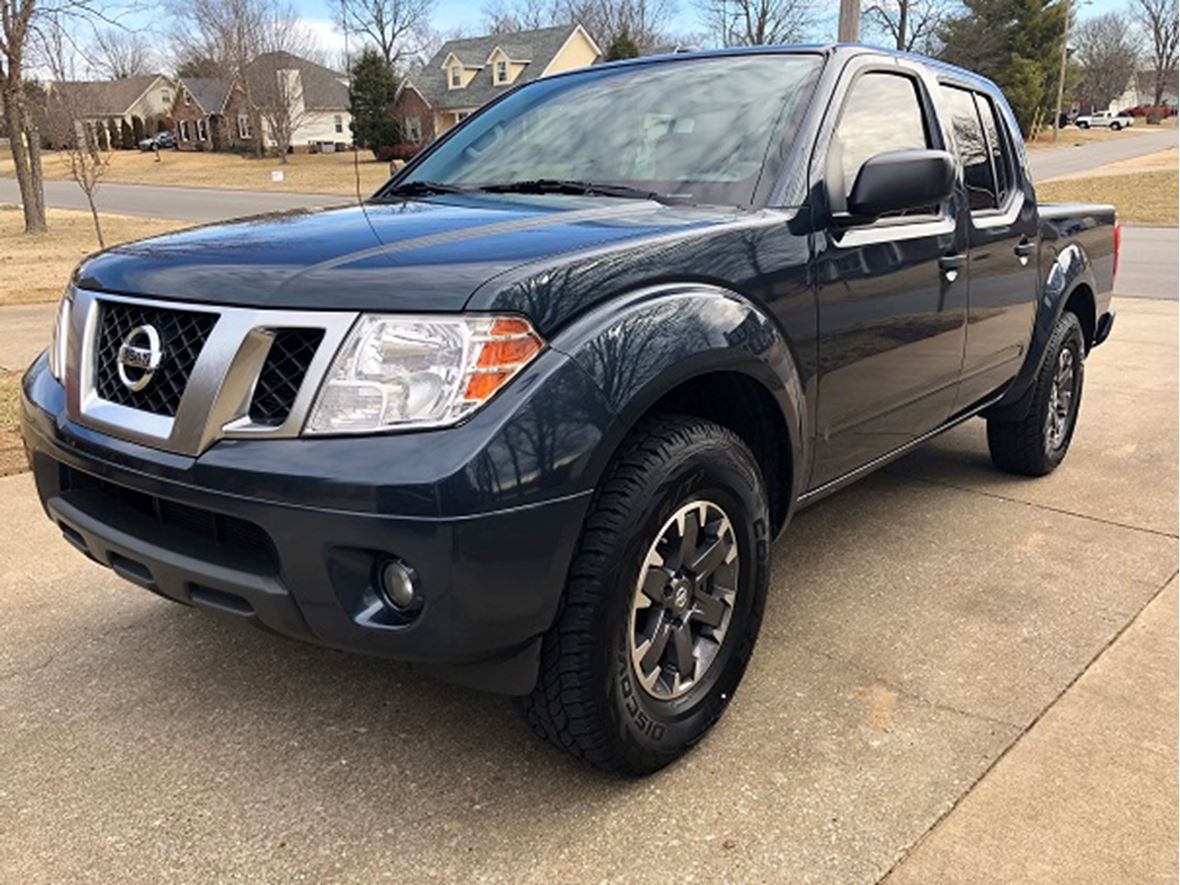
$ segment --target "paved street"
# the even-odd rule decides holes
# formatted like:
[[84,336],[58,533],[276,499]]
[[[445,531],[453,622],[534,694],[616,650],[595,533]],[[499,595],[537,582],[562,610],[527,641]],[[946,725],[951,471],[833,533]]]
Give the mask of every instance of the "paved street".
[[[320,208],[349,202],[348,197],[319,194],[307,194],[126,184],[107,182],[100,186],[96,199],[100,211],[109,213],[197,222],[211,222],[268,212]],[[46,200],[49,207],[89,211],[83,193],[74,181],[45,181]],[[19,190],[14,179],[0,178],[0,202],[20,204]]]
[[[1082,146],[1063,146],[1029,151],[1030,166],[1035,181],[1083,172],[1111,163],[1118,162],[1176,147],[1180,138],[1180,129],[1173,127],[1161,129],[1144,134],[1122,133],[1119,137]],[[1062,141],[1068,142],[1070,129],[1062,130],[1060,137]]]
[[28,475],[0,480],[5,516],[0,555],[0,880],[17,882],[271,879],[528,882],[630,880],[873,882],[891,874],[897,882],[1174,882],[1176,874],[1177,303],[1121,298],[1115,335],[1089,360],[1081,422],[1068,461],[1054,476],[1037,481],[1004,476],[989,466],[982,422],[970,422],[867,480],[803,513],[775,547],[772,588],[761,640],[743,688],[724,721],[685,761],[647,780],[628,783],[588,771],[535,741],[503,700],[428,682],[405,667],[293,644],[162,601],[81,558],[42,517]]
[[[101,211],[143,217],[153,217],[196,222],[208,222],[274,211],[328,206],[348,202],[348,198],[327,195],[139,185],[108,182],[101,185],[96,198]],[[1128,134],[1120,138],[1079,147],[1049,148],[1030,152],[1030,164],[1035,177],[1042,179],[1084,171],[1091,168],[1176,146],[1179,129],[1171,128],[1143,135]],[[46,203],[52,207],[81,210],[87,209],[82,192],[73,181],[46,181]],[[19,193],[15,179],[0,178],[0,202],[19,203]]]

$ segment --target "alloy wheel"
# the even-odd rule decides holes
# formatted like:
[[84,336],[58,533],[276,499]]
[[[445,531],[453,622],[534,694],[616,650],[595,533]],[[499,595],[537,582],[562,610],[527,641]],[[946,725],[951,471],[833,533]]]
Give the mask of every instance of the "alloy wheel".
[[736,536],[730,519],[720,506],[708,500],[696,500],[681,507],[664,524],[643,561],[635,588],[629,631],[630,652],[635,679],[648,695],[663,701],[679,698],[700,681],[717,659],[731,621],[738,584],[739,557]]
[[1045,427],[1045,444],[1047,453],[1053,453],[1062,447],[1067,439],[1071,421],[1074,397],[1076,366],[1073,351],[1067,347],[1060,351],[1050,391]]

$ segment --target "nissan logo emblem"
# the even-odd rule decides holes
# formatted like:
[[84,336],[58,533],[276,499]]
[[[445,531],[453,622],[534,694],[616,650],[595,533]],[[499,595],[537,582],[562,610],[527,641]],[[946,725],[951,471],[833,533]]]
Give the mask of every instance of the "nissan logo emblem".
[[129,391],[136,392],[145,388],[152,379],[164,356],[160,336],[157,330],[151,324],[145,324],[132,329],[124,338],[119,348],[117,359],[117,369],[120,380]]

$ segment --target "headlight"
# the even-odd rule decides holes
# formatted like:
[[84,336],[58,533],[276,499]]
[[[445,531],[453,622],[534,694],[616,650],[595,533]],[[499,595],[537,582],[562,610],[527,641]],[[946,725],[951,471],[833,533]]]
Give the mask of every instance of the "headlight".
[[60,383],[64,384],[70,315],[72,304],[71,292],[67,289],[60,301],[57,310],[51,343],[48,352],[48,362],[51,375]]
[[438,427],[453,424],[475,412],[541,351],[543,343],[527,321],[519,317],[366,315],[358,320],[333,360],[304,431],[311,434],[372,432],[392,429]]

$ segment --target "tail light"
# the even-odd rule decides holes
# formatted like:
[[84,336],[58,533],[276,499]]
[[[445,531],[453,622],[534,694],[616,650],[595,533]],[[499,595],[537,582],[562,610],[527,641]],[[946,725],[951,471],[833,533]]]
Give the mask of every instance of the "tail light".
[[1122,234],[1121,225],[1116,223],[1114,230],[1114,259],[1112,273],[1112,288],[1114,280],[1117,276],[1119,265],[1121,248]]

